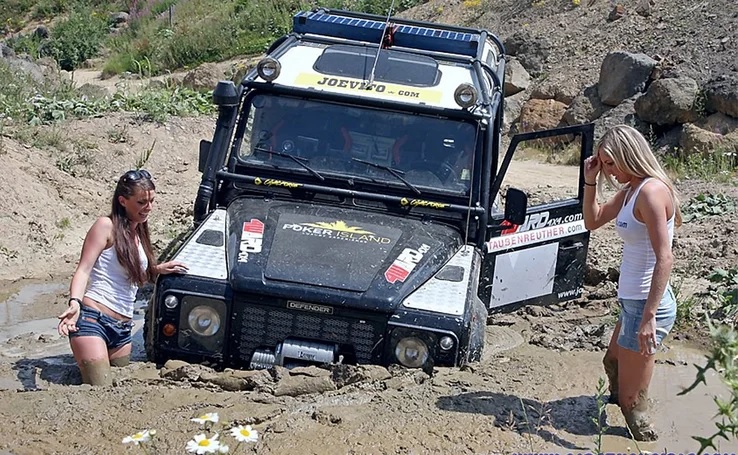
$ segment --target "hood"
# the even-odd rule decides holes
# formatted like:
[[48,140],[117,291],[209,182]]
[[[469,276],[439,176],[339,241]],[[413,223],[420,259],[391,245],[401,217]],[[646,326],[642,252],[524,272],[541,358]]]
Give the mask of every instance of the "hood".
[[408,294],[432,276],[461,246],[461,236],[450,227],[389,214],[311,204],[242,198],[233,201],[229,207],[228,263],[231,286],[236,292],[245,292],[331,304],[339,303],[351,307],[391,310]]

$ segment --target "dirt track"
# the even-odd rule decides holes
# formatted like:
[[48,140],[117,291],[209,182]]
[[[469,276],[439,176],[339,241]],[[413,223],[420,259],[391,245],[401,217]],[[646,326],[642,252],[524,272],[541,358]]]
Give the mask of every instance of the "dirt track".
[[[54,318],[64,305],[64,296],[85,232],[96,216],[106,214],[112,178],[131,166],[156,138],[156,149],[146,166],[156,177],[158,193],[153,228],[157,248],[162,249],[186,226],[197,186],[197,142],[212,135],[212,119],[177,119],[164,126],[132,123],[131,117],[122,116],[73,122],[59,131],[70,145],[83,140],[94,145],[88,161],[74,168],[79,177],[73,178],[56,168],[58,153],[49,149],[28,148],[6,139],[0,163],[7,177],[0,182],[2,223],[0,244],[0,312],[0,450],[15,454],[62,453],[129,453],[120,441],[124,436],[146,428],[157,428],[161,453],[184,453],[185,442],[198,430],[189,418],[207,411],[218,411],[222,419],[255,425],[261,436],[259,443],[245,451],[266,454],[582,452],[592,450],[597,431],[591,419],[595,414],[596,380],[603,375],[599,361],[614,320],[610,310],[615,292],[607,270],[616,266],[619,244],[611,228],[593,233],[589,260],[592,271],[584,301],[546,308],[532,308],[491,318],[484,361],[470,369],[437,369],[432,378],[419,373],[392,372],[389,376],[372,376],[329,392],[279,397],[274,390],[283,384],[278,377],[257,391],[226,391],[215,373],[191,376],[189,380],[163,379],[156,368],[143,360],[140,332],[135,336],[135,363],[118,371],[113,387],[94,389],[81,385],[66,341],[54,333]],[[661,354],[652,393],[658,413],[655,421],[663,437],[657,444],[640,444],[641,449],[676,452],[697,448],[690,436],[712,434],[713,405],[709,397],[723,389],[716,379],[683,398],[675,395],[695,377],[692,363],[702,363],[701,352],[682,334],[666,343],[670,351]],[[687,224],[677,233],[675,269],[684,292],[706,288],[705,273],[718,265],[727,268],[737,266],[738,244],[732,230],[735,213]],[[559,193],[563,177],[575,175],[575,169],[531,162],[515,162],[523,172],[514,183],[540,195]],[[635,450],[617,408],[608,405],[604,451]],[[679,185],[686,198],[709,189],[737,197],[735,186],[717,186],[691,182]],[[127,131],[127,142],[114,144],[109,141],[110,131]],[[738,443],[721,445],[720,452],[738,452]]]

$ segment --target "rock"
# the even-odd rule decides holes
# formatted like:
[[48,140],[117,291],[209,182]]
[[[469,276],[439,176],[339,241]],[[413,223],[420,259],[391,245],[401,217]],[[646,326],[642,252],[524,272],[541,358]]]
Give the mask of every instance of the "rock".
[[104,87],[97,85],[86,83],[78,88],[79,93],[87,100],[101,100],[106,98],[111,95],[108,90]]
[[512,125],[518,121],[521,113],[523,104],[528,99],[526,92],[520,92],[520,93],[505,98],[504,116],[503,123],[503,133],[510,131]]
[[529,87],[531,82],[531,78],[529,74],[516,58],[511,58],[505,67],[504,97],[507,97],[523,91]]
[[[566,111],[566,105],[553,99],[545,100],[531,99],[525,103],[521,111],[518,126],[518,132],[527,132],[544,130],[554,128],[561,125],[564,112]],[[573,139],[569,136],[557,136],[540,140],[540,143],[547,146],[554,146],[569,142]]]
[[684,155],[701,154],[706,154],[718,151],[723,153],[738,152],[738,131],[734,131],[728,134],[721,134],[712,130],[704,129],[696,124],[689,123],[683,125],[682,134],[680,138],[680,144]]
[[293,376],[283,376],[276,386],[274,392],[274,396],[295,396],[332,391],[337,389],[336,384],[328,377]]
[[554,128],[560,124],[567,107],[565,104],[551,99],[546,100],[530,99],[523,105],[520,116],[520,132],[525,132],[536,131]]
[[699,93],[699,88],[695,80],[686,78],[674,78],[660,79],[652,83],[645,95],[639,98],[635,104],[635,111],[639,118],[646,122],[661,125],[670,125],[695,121],[698,117],[694,107]]
[[537,83],[533,86],[530,98],[539,99],[553,99],[567,105],[571,104],[581,91],[581,86],[574,77],[559,75],[553,75]]
[[602,103],[599,96],[597,85],[593,85],[586,88],[579,93],[568,106],[562,117],[565,124],[570,125],[576,125],[590,122],[596,119],[606,111],[609,107]]
[[49,38],[50,32],[49,34],[49,30],[46,26],[42,25],[38,25],[40,26],[37,26],[33,33],[33,35],[35,38],[40,40]]
[[608,16],[608,21],[612,22],[613,21],[620,19],[625,15],[625,9],[624,5],[620,4],[617,4],[611,11],[609,15]]
[[128,22],[130,17],[129,13],[125,12],[115,12],[110,14],[109,19],[109,23],[113,25],[123,24]]
[[212,91],[220,80],[224,78],[224,73],[220,70],[219,70],[217,65],[213,63],[204,63],[186,74],[181,84],[196,91]]
[[636,101],[644,95],[639,93],[628,99],[622,102],[616,107],[611,108],[602,113],[595,121],[595,141],[599,140],[608,129],[616,125],[622,124],[626,124],[630,125],[644,133],[648,130],[648,125],[644,122],[636,115],[635,106]]
[[730,116],[734,118],[738,118],[738,77],[724,77],[709,81],[705,86],[704,90],[706,98],[706,108],[708,112],[719,112]]
[[545,37],[531,35],[528,31],[518,31],[504,41],[504,46],[509,55],[516,56],[519,61],[532,77],[538,77],[544,70],[546,60],[548,59],[552,45],[549,39]]
[[611,106],[616,106],[626,99],[644,91],[650,76],[657,62],[644,54],[637,54],[621,51],[616,51],[608,54],[601,63],[598,87],[601,102]]

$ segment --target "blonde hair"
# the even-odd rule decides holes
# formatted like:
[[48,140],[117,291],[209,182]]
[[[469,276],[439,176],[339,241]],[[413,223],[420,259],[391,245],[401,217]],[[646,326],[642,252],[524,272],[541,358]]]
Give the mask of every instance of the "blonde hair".
[[[671,194],[674,209],[675,223],[678,227],[682,222],[678,198],[673,184],[657,160],[644,136],[634,128],[627,125],[617,125],[608,130],[599,141],[596,150],[612,159],[616,167],[621,171],[641,179],[650,177],[662,181],[668,188]],[[613,187],[622,188],[614,180],[611,175],[601,172],[599,177],[600,181],[605,180]]]

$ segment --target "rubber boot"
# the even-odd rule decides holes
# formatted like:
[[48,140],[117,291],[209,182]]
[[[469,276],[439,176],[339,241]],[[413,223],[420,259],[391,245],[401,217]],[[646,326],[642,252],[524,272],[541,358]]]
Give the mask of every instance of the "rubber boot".
[[618,391],[618,362],[616,357],[611,354],[610,350],[607,350],[603,359],[604,370],[608,378],[610,395],[609,396],[608,403],[613,404],[619,404]]
[[646,391],[640,391],[638,397],[629,410],[621,408],[628,427],[633,437],[637,441],[657,441],[658,435],[650,421],[647,414],[649,405]]

